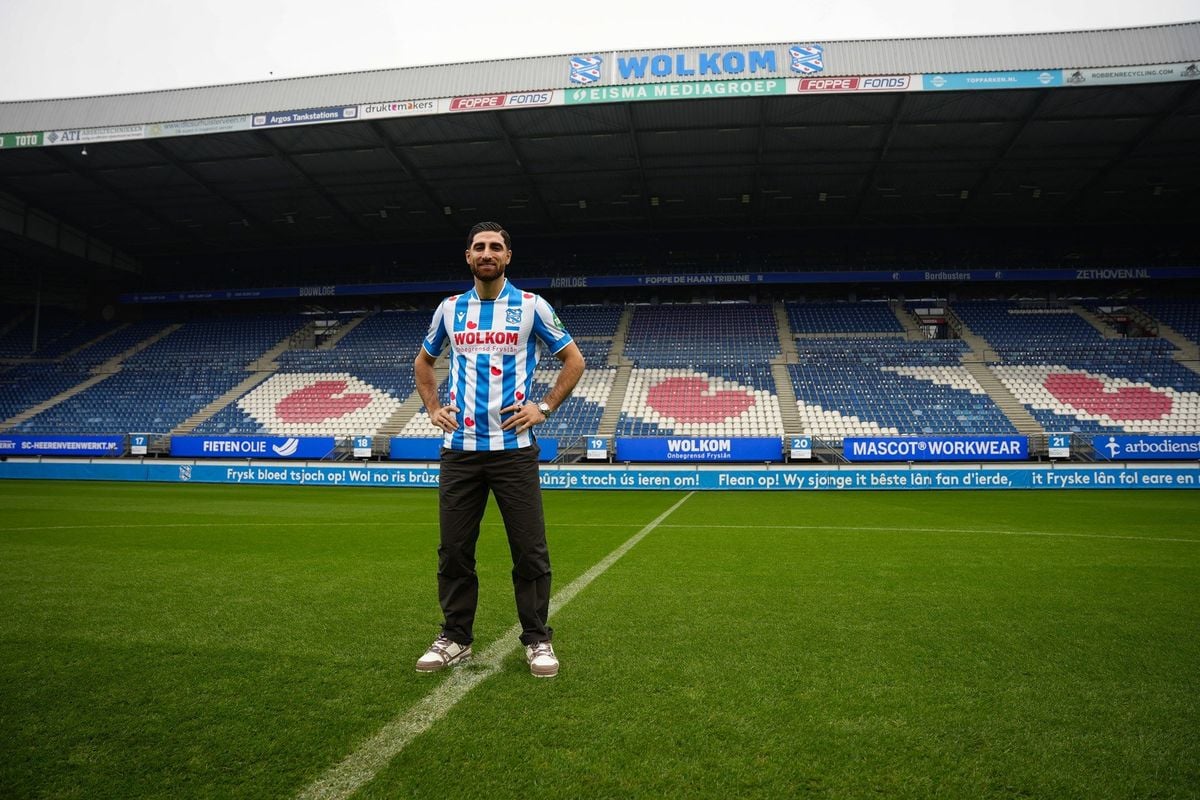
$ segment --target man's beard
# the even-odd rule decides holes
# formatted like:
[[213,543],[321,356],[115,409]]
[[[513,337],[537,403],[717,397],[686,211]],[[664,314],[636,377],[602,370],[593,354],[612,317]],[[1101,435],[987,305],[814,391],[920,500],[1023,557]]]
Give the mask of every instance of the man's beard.
[[494,262],[492,265],[484,265],[484,268],[490,266],[495,270],[495,274],[484,276],[480,274],[480,267],[475,264],[471,264],[471,272],[476,279],[486,283],[490,283],[503,277],[505,270],[505,266]]

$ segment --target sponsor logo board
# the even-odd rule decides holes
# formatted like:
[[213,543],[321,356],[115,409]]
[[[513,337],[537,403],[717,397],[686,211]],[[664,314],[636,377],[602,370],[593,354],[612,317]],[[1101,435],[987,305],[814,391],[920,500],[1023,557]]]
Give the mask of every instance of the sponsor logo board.
[[269,112],[252,115],[252,128],[312,124],[342,121],[358,118],[358,106],[341,106],[335,107],[315,108]]

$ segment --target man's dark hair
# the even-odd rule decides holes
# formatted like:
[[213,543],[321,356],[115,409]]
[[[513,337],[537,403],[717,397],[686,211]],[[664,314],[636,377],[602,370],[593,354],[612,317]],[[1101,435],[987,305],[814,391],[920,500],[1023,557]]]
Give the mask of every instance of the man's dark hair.
[[506,249],[511,250],[512,248],[510,235],[499,223],[490,221],[485,221],[478,223],[471,228],[468,234],[467,241],[467,248],[469,250],[477,233],[484,232],[495,232],[500,233],[505,244]]

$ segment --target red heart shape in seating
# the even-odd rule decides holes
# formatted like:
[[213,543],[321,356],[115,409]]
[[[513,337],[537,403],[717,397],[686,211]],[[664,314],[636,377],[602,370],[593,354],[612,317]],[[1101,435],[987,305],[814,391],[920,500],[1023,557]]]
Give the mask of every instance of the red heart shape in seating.
[[729,418],[738,416],[754,404],[753,393],[743,390],[713,390],[708,380],[698,377],[675,377],[666,379],[650,388],[647,395],[647,402],[650,407],[664,416],[672,418],[681,423],[721,422]]
[[1107,416],[1115,420],[1144,420],[1159,419],[1172,412],[1173,400],[1168,395],[1143,387],[1122,387],[1115,389],[1107,389],[1102,381],[1085,375],[1056,373],[1048,375],[1043,385],[1058,400],[1090,414]]
[[275,409],[278,416],[284,423],[317,423],[342,417],[369,405],[373,399],[370,393],[346,393],[347,380],[325,380],[316,382],[292,392],[277,403]]

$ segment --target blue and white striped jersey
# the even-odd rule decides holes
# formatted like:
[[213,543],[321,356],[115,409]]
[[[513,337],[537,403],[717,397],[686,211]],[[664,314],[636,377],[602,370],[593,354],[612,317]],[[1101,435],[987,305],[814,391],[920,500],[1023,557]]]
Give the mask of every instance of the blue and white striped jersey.
[[557,353],[573,341],[548,302],[534,293],[523,292],[505,279],[505,284],[496,300],[481,300],[473,287],[469,292],[444,299],[436,309],[422,346],[430,356],[437,357],[447,346],[451,347],[448,403],[460,407],[457,431],[444,434],[444,446],[453,450],[488,451],[529,447],[534,441],[530,430],[518,435],[512,430],[502,430],[500,409],[519,403],[538,400],[529,396],[538,359],[538,341],[552,353]]

